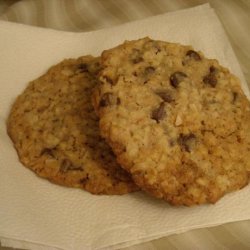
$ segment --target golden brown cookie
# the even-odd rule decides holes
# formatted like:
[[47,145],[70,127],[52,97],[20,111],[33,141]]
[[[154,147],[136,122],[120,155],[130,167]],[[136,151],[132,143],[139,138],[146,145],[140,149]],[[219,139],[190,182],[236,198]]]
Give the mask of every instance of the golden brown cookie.
[[18,97],[13,106],[7,124],[9,134],[12,139],[19,156],[21,162],[27,167],[35,172],[38,176],[46,178],[55,183],[66,186],[82,188],[94,194],[123,194],[134,191],[138,189],[131,179],[129,174],[119,167],[110,148],[99,135],[98,121],[91,104],[91,98],[92,90],[96,83],[95,75],[100,68],[99,59],[88,56],[77,59],[73,59],[65,60],[57,65],[52,67],[48,72],[39,78],[31,82],[21,95]]
[[102,63],[103,69],[100,74],[101,83],[94,93],[93,100],[96,111],[100,117],[100,128],[102,136],[108,141],[117,157],[117,161],[130,173],[137,185],[154,196],[165,200],[174,205],[190,205],[206,203],[214,203],[226,193],[239,189],[248,184],[250,167],[250,109],[249,102],[240,87],[239,80],[225,68],[219,65],[217,60],[208,59],[200,52],[195,51],[192,47],[145,38],[139,40],[126,42],[115,48],[102,52]]

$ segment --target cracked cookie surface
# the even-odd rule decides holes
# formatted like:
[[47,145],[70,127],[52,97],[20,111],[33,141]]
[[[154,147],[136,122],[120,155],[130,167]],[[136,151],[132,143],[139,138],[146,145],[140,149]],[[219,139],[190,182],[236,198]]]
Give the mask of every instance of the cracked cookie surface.
[[55,183],[66,186],[82,188],[94,194],[123,194],[134,191],[138,189],[127,172],[126,172],[117,164],[112,151],[99,134],[98,119],[91,104],[91,95],[93,87],[97,84],[95,76],[100,69],[99,59],[89,56],[78,58],[65,60],[49,69],[47,73],[30,83],[23,93],[18,97],[13,106],[7,124],[8,132],[18,153],[20,160],[24,165],[32,170],[39,176],[46,178]]
[[250,147],[250,111],[249,102],[240,87],[239,80],[225,68],[219,65],[218,60],[208,59],[200,52],[195,51],[192,47],[144,38],[136,41],[129,41],[117,47],[103,52],[101,59],[103,68],[99,78],[100,82],[93,95],[93,103],[100,120],[100,128],[102,136],[108,141],[117,157],[117,161],[130,173],[137,185],[154,196],[165,200],[174,205],[192,205],[206,203],[214,203],[226,193],[239,189],[248,184],[250,167],[249,163]]

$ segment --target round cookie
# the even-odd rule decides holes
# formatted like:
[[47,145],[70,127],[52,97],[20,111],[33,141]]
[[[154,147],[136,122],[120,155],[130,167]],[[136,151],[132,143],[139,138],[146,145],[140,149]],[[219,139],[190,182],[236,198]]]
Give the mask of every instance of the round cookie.
[[96,83],[95,75],[98,73],[100,67],[99,59],[89,56],[78,58],[65,60],[49,69],[47,73],[30,83],[23,93],[18,97],[13,106],[7,124],[8,132],[18,153],[21,162],[27,167],[34,171],[38,176],[46,178],[55,183],[66,186],[82,188],[94,194],[123,194],[137,190],[139,189],[133,182],[129,174],[125,171],[117,164],[113,153],[110,148],[100,136],[99,131],[98,120],[91,103],[91,98],[92,90]]
[[241,90],[239,80],[215,60],[205,58],[201,52],[196,52],[192,47],[145,38],[139,40],[126,42],[119,46],[103,52],[102,57],[102,69],[99,79],[101,83],[93,93],[93,103],[96,111],[100,118],[100,126],[101,134],[109,143],[123,168],[130,172],[137,185],[155,197],[162,198],[174,205],[192,205],[206,203],[214,203],[226,193],[239,189],[248,184],[250,167],[250,108],[248,100]]

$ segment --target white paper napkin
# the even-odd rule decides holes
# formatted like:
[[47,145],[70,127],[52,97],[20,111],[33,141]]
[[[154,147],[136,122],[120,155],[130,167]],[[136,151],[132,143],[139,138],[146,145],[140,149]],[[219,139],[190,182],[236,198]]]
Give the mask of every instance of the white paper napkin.
[[38,177],[19,163],[17,155],[9,138],[6,133],[6,120],[11,104],[17,95],[21,93],[29,81],[44,73],[50,66],[65,58],[76,57],[87,54],[99,55],[104,50],[130,39],[135,39],[147,36],[153,38],[193,45],[196,50],[201,50],[209,57],[218,59],[224,65],[230,68],[241,80],[244,91],[249,96],[247,86],[237,61],[220,23],[213,10],[208,5],[166,14],[99,31],[84,33],[73,33],[56,31],[0,21],[0,239],[3,245],[39,250],[50,249],[62,249],[73,250],[114,248],[128,246],[175,233],[183,232],[191,229],[211,226],[233,221],[250,219],[250,186],[240,191],[227,195],[215,205],[205,205],[191,208],[183,207],[172,207],[163,201],[157,200],[146,195],[141,192],[120,196],[94,196],[82,190],[60,187]]

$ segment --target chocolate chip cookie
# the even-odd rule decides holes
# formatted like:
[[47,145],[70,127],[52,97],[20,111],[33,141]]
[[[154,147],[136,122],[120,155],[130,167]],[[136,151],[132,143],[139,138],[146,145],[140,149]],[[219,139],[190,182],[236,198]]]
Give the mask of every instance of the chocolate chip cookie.
[[200,52],[194,50],[191,46],[187,46],[144,38],[136,41],[129,41],[115,48],[102,52],[102,62],[103,68],[100,74],[100,84],[94,92],[93,101],[96,111],[100,118],[100,128],[102,136],[108,141],[117,157],[118,162],[131,174],[136,184],[149,193],[156,197],[164,199],[174,205],[192,205],[206,203],[214,203],[226,193],[242,188],[248,184],[250,167],[250,105],[240,86],[239,80],[225,68],[220,65],[217,60],[208,59]]
[[95,76],[100,69],[99,58],[94,58],[90,56],[86,56],[78,59],[68,59],[51,68],[48,72],[36,80],[32,81],[21,95],[18,97],[13,106],[7,124],[8,132],[18,153],[21,162],[27,167],[34,171],[38,176],[46,178],[55,183],[72,187],[82,188],[94,194],[124,194],[138,189],[131,179],[130,175],[121,168],[116,162],[114,155],[110,148],[99,135],[98,119],[91,104],[91,95],[93,87],[97,84]]

